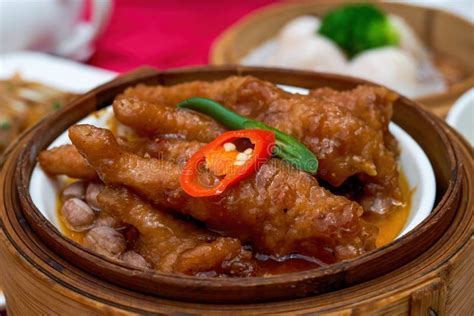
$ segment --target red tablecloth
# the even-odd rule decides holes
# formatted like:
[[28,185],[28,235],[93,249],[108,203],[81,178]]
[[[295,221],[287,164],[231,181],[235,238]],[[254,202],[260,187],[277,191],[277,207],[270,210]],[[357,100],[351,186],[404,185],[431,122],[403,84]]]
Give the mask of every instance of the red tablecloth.
[[95,53],[89,62],[92,65],[120,72],[127,71],[142,65],[149,65],[162,69],[192,65],[207,64],[210,46],[217,36],[240,18],[255,9],[276,1],[277,0],[171,0],[167,1],[159,0],[116,0],[110,22],[104,34],[98,39]]

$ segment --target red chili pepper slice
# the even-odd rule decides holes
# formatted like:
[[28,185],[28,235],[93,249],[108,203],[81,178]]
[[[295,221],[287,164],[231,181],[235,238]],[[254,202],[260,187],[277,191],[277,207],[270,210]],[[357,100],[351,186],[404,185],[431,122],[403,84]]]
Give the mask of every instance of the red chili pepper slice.
[[[180,182],[181,186],[186,193],[194,197],[201,197],[219,195],[228,187],[237,182],[244,179],[254,173],[271,157],[273,148],[275,144],[275,133],[265,130],[250,130],[240,130],[227,132],[222,134],[214,140],[203,147],[188,160],[180,177]],[[203,164],[215,175],[220,176],[224,176],[218,184],[213,187],[207,187],[199,183],[199,172]],[[225,150],[224,144],[231,143],[239,139],[247,139],[254,145],[253,150],[242,159],[238,160],[244,154],[234,150]]]

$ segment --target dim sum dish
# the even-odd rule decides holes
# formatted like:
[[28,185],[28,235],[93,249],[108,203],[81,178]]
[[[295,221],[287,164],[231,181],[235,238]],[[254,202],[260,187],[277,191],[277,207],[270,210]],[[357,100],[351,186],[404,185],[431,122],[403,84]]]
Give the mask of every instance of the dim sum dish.
[[302,3],[280,3],[268,6],[250,14],[224,32],[213,45],[211,61],[216,64],[235,64],[278,67],[336,73],[365,79],[390,88],[407,97],[414,98],[428,105],[439,115],[446,115],[450,105],[464,92],[474,85],[474,64],[471,60],[473,43],[471,35],[474,29],[472,22],[443,10],[401,3],[380,2],[376,3],[337,1],[311,1]]
[[454,212],[437,206],[447,193],[453,194],[455,182],[440,180],[451,175],[440,171],[440,162],[451,165],[444,151],[432,151],[418,133],[422,127],[430,129],[432,140],[450,146],[430,115],[390,90],[354,79],[286,70],[229,67],[163,72],[144,70],[115,80],[83,97],[48,120],[58,127],[48,129],[48,123],[37,129],[19,158],[20,174],[18,188],[25,216],[41,240],[67,261],[106,281],[136,291],[179,300],[210,302],[239,302],[279,300],[317,294],[357,284],[385,274],[406,264],[430,247],[447,227]]
[[346,4],[327,12],[321,17],[307,15],[298,17],[285,24],[276,37],[264,42],[246,55],[240,62],[245,65],[265,65],[297,69],[303,69],[343,74],[366,79],[388,87],[406,96],[415,97],[445,92],[449,86],[463,79],[465,75],[460,65],[445,58],[434,59],[431,53],[406,21],[398,15],[388,14],[373,4],[361,3],[363,4]]
[[[328,88],[314,89],[307,95],[289,93],[268,82],[249,76],[233,76],[212,82],[194,81],[169,87],[140,85],[128,89],[113,100],[113,114],[106,110],[91,116],[104,115],[110,129],[80,123],[69,128],[68,135],[72,143],[52,147],[39,154],[39,167],[50,176],[68,176],[65,187],[60,185],[59,221],[66,234],[92,250],[141,268],[173,273],[212,277],[241,277],[264,276],[311,269],[357,257],[392,241],[405,228],[411,206],[411,190],[399,171],[399,143],[389,130],[393,102],[399,97],[383,88],[362,85],[352,90],[341,92]],[[229,125],[221,125],[222,118],[230,119],[236,113],[278,129],[285,137],[265,142],[266,133],[275,138],[272,131],[231,126],[231,129],[246,128],[229,133]],[[421,219],[429,214],[434,200],[434,179],[428,158],[420,154],[424,161],[412,160],[426,166],[428,176],[421,175],[427,186],[432,186],[421,199],[426,205],[416,211]],[[189,183],[184,182],[185,174],[197,155],[205,157],[202,173]],[[302,161],[293,163],[284,155],[265,156],[257,151],[273,145],[288,152]],[[243,177],[219,192],[215,188],[236,176]],[[209,100],[215,100],[234,112],[219,114],[220,108]],[[292,143],[298,141],[312,154],[307,157]],[[32,187],[47,180],[34,173]],[[316,170],[304,169],[304,165],[311,166],[315,155],[319,166]],[[195,111],[176,107],[186,101]],[[198,114],[198,110],[206,111],[205,106],[212,106],[206,115]],[[228,171],[227,161],[238,170]],[[251,164],[256,158],[262,160],[259,166]],[[210,98],[192,101],[194,97]]]

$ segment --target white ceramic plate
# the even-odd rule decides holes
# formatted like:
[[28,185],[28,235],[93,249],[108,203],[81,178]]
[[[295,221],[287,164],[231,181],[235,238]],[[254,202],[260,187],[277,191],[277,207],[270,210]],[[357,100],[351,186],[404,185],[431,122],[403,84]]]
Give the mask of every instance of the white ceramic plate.
[[455,103],[449,112],[446,121],[459,132],[464,136],[466,140],[470,142],[471,146],[474,146],[474,87],[467,92],[462,95]]
[[[412,206],[407,223],[401,233],[398,237],[402,236],[414,228],[424,220],[430,213],[434,204],[436,190],[434,173],[430,162],[421,148],[410,135],[394,123],[390,123],[389,129],[399,142],[401,148],[400,163],[402,171],[406,175],[410,188],[415,191],[412,196]],[[61,180],[49,178],[37,165],[33,172],[30,185],[30,193],[33,201],[42,214],[52,223],[57,227],[59,227],[56,216],[56,197]],[[111,115],[113,115],[110,105],[101,115],[90,115],[79,122],[94,125],[100,127],[107,127],[107,122]],[[49,147],[49,148],[70,143],[67,132],[63,132]],[[280,86],[288,92],[306,94],[309,92],[305,89],[285,86]]]
[[65,91],[76,93],[83,93],[114,78],[118,73],[82,64],[76,62],[42,53],[25,51],[21,52],[8,53],[0,55],[0,78],[7,78],[18,72],[23,79],[37,81]]

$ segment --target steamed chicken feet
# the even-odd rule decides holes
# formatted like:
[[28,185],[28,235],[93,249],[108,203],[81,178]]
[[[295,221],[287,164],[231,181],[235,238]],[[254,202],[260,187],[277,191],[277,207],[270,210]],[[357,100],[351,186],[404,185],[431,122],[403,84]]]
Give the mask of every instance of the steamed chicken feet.
[[[103,187],[102,184],[80,180],[67,185],[63,191],[61,212],[64,223],[69,230],[76,232],[84,232],[81,242],[88,248],[102,255],[122,261],[140,269],[153,268],[158,271],[211,276],[250,276],[257,272],[256,261],[252,259],[252,253],[244,249],[238,239],[223,237],[202,228],[198,228],[192,223],[177,218],[159,209],[155,208],[124,188]],[[184,149],[184,144],[171,140],[166,143],[143,141],[121,142],[122,148],[144,155],[148,154],[165,155],[168,159],[181,160],[179,152],[170,149]],[[80,165],[90,167],[87,162],[77,151],[73,145],[65,145],[44,152],[45,159],[41,160],[43,169],[49,163],[64,157],[74,158],[74,162],[67,168],[63,167],[59,168],[49,167],[55,175],[73,175],[72,167]],[[125,248],[131,238],[125,238],[121,231],[125,231],[128,226],[139,231],[139,235],[130,250]],[[195,151],[196,142],[186,143],[188,151]],[[97,179],[97,173],[92,169]],[[85,175],[78,172],[78,176]]]
[[[385,213],[401,205],[403,200],[399,185],[399,179],[395,155],[395,143],[387,131],[388,119],[391,113],[391,105],[396,96],[384,90],[376,91],[371,87],[360,87],[348,93],[354,94],[353,106],[343,107],[345,95],[334,91],[335,97],[322,98],[315,96],[308,96],[286,93],[272,84],[252,77],[231,77],[224,80],[212,82],[191,82],[168,87],[153,87],[139,86],[129,89],[114,102],[114,112],[119,121],[139,131],[156,135],[176,132],[176,124],[162,124],[166,117],[158,114],[157,119],[149,119],[156,113],[166,112],[181,113],[175,108],[178,102],[191,97],[205,97],[213,99],[240,114],[263,122],[297,138],[318,156],[319,164],[318,177],[336,187],[341,186],[350,177],[357,176],[363,184],[363,194],[358,200],[366,210],[378,213]],[[189,133],[185,136],[189,139],[207,141],[215,137],[212,130],[201,130],[201,134]],[[197,114],[188,120],[194,126],[209,124],[209,119]],[[133,100],[133,111],[129,111],[123,104],[128,100]],[[374,103],[366,103],[374,98]],[[361,112],[361,108],[365,108],[365,113]]]
[[381,87],[360,86],[350,91],[338,91],[328,88],[323,88],[315,89],[310,91],[310,96],[317,98],[322,102],[328,102],[333,103],[340,107],[347,109],[354,115],[362,120],[375,130],[383,135],[385,146],[394,153],[398,155],[398,145],[396,140],[390,132],[388,127],[392,116],[392,104],[399,97],[394,93]]
[[162,107],[131,97],[133,98],[117,98],[114,102],[114,108],[116,113],[117,119],[126,121],[128,126],[136,130],[145,135],[158,135],[169,134],[171,130],[180,130],[179,136],[190,137],[197,140],[206,142],[212,140],[222,133],[224,129],[212,119],[182,110],[175,108]]
[[55,148],[42,151],[38,157],[38,161],[44,171],[51,176],[64,175],[74,178],[88,180],[94,180],[98,179],[96,171],[93,169],[81,155],[73,145],[63,145]]
[[[69,144],[41,151],[39,155],[39,163],[44,171],[51,176],[59,176],[64,175],[72,178],[86,180],[98,180],[97,172],[91,167],[87,161],[77,150],[74,145]],[[158,138],[154,140],[144,139],[130,140],[126,140],[118,138],[117,140],[121,148],[126,151],[144,157],[151,157],[161,159],[174,161],[181,166],[200,148],[204,145],[204,143],[193,141],[185,141],[178,139],[164,139]]]
[[272,159],[260,168],[257,173],[227,189],[220,196],[205,198],[193,198],[182,191],[179,181],[180,171],[175,162],[149,158],[145,158],[124,151],[119,145],[110,131],[87,125],[77,125],[69,128],[69,136],[79,151],[96,170],[102,180],[109,185],[124,185],[160,207],[189,215],[207,224],[209,228],[220,231],[226,235],[237,238],[245,243],[250,242],[255,250],[268,254],[279,256],[298,253],[316,258],[327,263],[354,257],[375,248],[375,240],[377,229],[360,218],[363,212],[359,205],[342,197],[334,195],[319,186],[315,178],[303,172],[298,171],[278,159]]
[[110,214],[120,221],[131,225],[139,231],[139,236],[134,245],[134,250],[152,264],[154,269],[163,272],[175,272],[195,275],[195,274],[212,272],[224,275],[248,276],[254,273],[255,269],[251,261],[252,253],[243,249],[240,241],[234,238],[224,237],[203,229],[198,228],[193,224],[176,218],[152,206],[125,188],[106,187],[98,196],[98,201],[102,209]]

